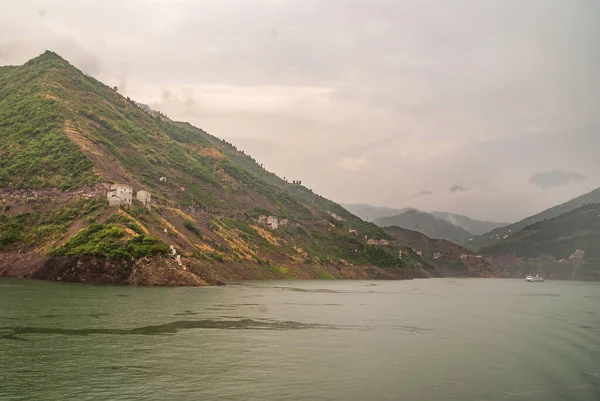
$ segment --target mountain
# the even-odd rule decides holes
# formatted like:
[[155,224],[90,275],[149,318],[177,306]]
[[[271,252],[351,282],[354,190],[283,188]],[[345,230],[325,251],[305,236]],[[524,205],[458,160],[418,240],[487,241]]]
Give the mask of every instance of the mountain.
[[379,207],[366,204],[344,204],[343,206],[352,213],[364,220],[369,221],[402,214],[410,210],[415,210],[424,213],[428,213],[435,217],[443,219],[455,225],[464,229],[470,233],[469,237],[473,235],[479,235],[500,227],[506,226],[511,223],[501,223],[482,221],[477,220],[460,214],[444,212],[425,212],[415,208],[407,208],[399,209],[383,207]]
[[432,239],[421,233],[396,226],[384,228],[387,233],[394,236],[399,244],[405,245],[422,254],[422,258],[439,272],[441,276],[450,277],[497,277],[502,275],[498,270],[494,268],[479,255],[461,246],[446,240],[440,239]]
[[551,278],[595,279],[600,281],[600,213],[600,203],[586,205],[558,216],[534,223],[488,247],[481,248],[480,252],[488,258],[494,264],[505,269],[512,275],[525,275],[531,272],[539,273]]
[[401,214],[414,208],[407,208],[399,209],[384,207],[379,207],[366,204],[343,204],[342,206],[355,215],[366,221],[373,221],[379,218],[388,217],[396,215]]
[[497,228],[506,226],[511,223],[502,223],[483,221],[476,220],[464,215],[454,213],[442,212],[430,212],[434,216],[446,220],[453,224],[462,228],[468,231],[473,235],[481,235]]
[[445,239],[455,241],[459,241],[472,235],[466,230],[451,223],[444,219],[435,217],[431,214],[412,209],[398,215],[375,219],[374,223],[381,227],[396,226],[422,233],[429,237],[437,239]]
[[190,124],[176,121],[122,96],[118,91],[84,74],[55,53],[49,51],[23,65],[0,67],[0,274],[77,281],[159,284],[198,283],[247,278],[360,277],[400,278],[427,275],[428,266],[409,253],[401,261],[397,255],[403,248],[393,243],[393,238],[375,225],[363,221],[340,206],[314,193],[307,187],[282,180],[244,152]]
[[499,228],[493,230],[480,236],[474,238],[467,243],[469,248],[475,250],[490,246],[496,242],[501,240],[513,234],[518,232],[528,226],[544,220],[553,218],[569,212],[587,204],[600,203],[600,187],[586,194],[580,196],[557,206],[548,209],[515,223]]

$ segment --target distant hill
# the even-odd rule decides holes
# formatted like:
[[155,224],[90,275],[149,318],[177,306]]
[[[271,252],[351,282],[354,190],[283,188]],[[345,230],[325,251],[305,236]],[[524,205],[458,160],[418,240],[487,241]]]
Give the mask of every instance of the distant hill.
[[384,207],[379,207],[366,204],[344,204],[343,206],[349,211],[364,220],[370,221],[402,214],[410,210],[416,210],[423,213],[428,213],[435,217],[443,219],[455,225],[464,229],[470,233],[470,236],[483,234],[497,228],[505,226],[511,223],[502,223],[484,221],[480,221],[461,214],[445,212],[425,212],[416,208],[402,208],[400,209]]
[[[174,261],[169,246],[173,246],[182,261],[181,265],[170,263],[174,277],[187,276],[186,282],[195,281],[190,273],[208,281],[243,278],[411,277],[421,271],[422,263],[409,257],[399,260],[398,253],[402,248],[389,241],[391,237],[380,228],[353,215],[337,204],[314,193],[307,187],[281,179],[242,150],[187,123],[174,121],[162,114],[121,95],[116,87],[112,88],[86,75],[55,53],[49,51],[19,66],[0,68],[0,274],[18,274],[5,269],[26,264],[14,261],[18,255],[43,256],[38,265],[46,278],[110,282],[140,282],[131,278],[138,269],[127,261],[136,260],[148,265],[159,259]],[[109,206],[107,191],[112,184],[122,184],[129,195],[114,196],[111,201],[130,200],[121,207]],[[96,266],[89,276],[65,276],[65,271],[78,272],[80,264],[69,264],[78,258],[97,258],[95,263],[85,259],[85,267]],[[143,204],[135,198],[140,189],[151,193],[150,203]],[[33,276],[32,269],[22,275]]]
[[600,203],[586,205],[556,217],[534,223],[488,247],[482,248],[480,252],[491,260],[496,265],[515,270],[520,270],[525,273],[531,270],[558,278],[591,278],[600,279]]
[[471,236],[471,233],[464,229],[455,225],[444,219],[436,217],[430,214],[412,209],[403,213],[393,216],[375,219],[374,222],[381,227],[397,226],[422,233],[429,237],[439,239],[445,239],[454,241],[458,241]]
[[425,261],[436,269],[442,276],[449,277],[496,277],[502,275],[482,258],[473,252],[461,246],[446,240],[440,239],[432,239],[421,233],[395,226],[384,228],[387,233],[394,236],[399,244],[405,245],[410,247],[416,251],[422,252],[422,257]]
[[342,206],[355,215],[366,221],[374,221],[375,219],[397,215],[406,212],[415,208],[407,208],[397,209],[393,208],[383,207],[374,206],[366,204],[342,204]]
[[448,221],[455,225],[465,229],[474,235],[480,235],[495,229],[509,225],[511,223],[501,222],[492,222],[476,220],[464,215],[454,213],[442,212],[431,212],[430,214]]
[[496,242],[501,240],[513,234],[518,232],[524,228],[533,224],[544,220],[553,218],[576,209],[587,204],[600,203],[600,187],[586,194],[580,196],[562,204],[548,209],[513,224],[498,228],[474,238],[465,244],[471,249],[476,250],[490,246]]

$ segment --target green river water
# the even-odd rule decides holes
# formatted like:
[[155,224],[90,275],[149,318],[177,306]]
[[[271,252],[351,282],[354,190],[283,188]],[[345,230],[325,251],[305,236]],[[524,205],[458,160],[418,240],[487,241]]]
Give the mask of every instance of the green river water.
[[159,288],[70,284],[8,279],[0,279],[0,400],[466,400],[600,400],[600,283],[564,282],[526,283],[521,280],[441,279],[402,281],[273,281],[233,283],[223,287],[195,288]]

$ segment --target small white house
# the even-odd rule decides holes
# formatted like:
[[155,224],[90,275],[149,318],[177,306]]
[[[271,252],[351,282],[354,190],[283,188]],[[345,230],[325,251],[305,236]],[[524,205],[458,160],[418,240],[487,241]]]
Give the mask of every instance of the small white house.
[[109,191],[107,193],[107,197],[110,206],[118,206],[126,204],[132,205],[133,191],[131,186],[120,184],[112,184]]
[[268,216],[267,219],[267,227],[271,229],[271,230],[275,230],[278,228],[279,224],[278,218],[273,216]]
[[143,190],[139,190],[136,195],[137,200],[141,202],[143,206],[150,210],[151,207],[151,194],[149,191]]
[[435,252],[433,255],[433,259],[435,259],[435,260],[439,259],[441,255],[440,252]]

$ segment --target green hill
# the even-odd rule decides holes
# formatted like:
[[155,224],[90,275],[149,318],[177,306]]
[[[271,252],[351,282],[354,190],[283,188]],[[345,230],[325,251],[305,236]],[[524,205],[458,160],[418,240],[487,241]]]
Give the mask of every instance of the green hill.
[[[421,262],[416,258],[399,260],[397,245],[369,245],[365,239],[389,241],[393,238],[373,224],[365,222],[338,205],[314,193],[306,187],[288,182],[265,170],[257,161],[234,146],[186,123],[176,122],[159,113],[149,113],[134,101],[120,95],[117,91],[84,74],[55,53],[47,52],[21,66],[0,67],[0,211],[0,252],[7,254],[53,255],[57,258],[93,257],[115,259],[153,257],[166,254],[171,244],[183,258],[184,265],[202,275],[217,279],[277,277],[349,277],[373,274],[389,277],[411,276],[410,269],[419,269]],[[109,207],[105,193],[110,183],[129,185],[135,191],[146,190],[152,193],[151,212],[135,201],[128,207]],[[263,223],[266,216],[275,216],[281,224],[272,231]],[[373,266],[375,270],[359,270],[363,266]]]
[[580,196],[562,204],[548,209],[513,224],[506,225],[474,238],[466,243],[469,248],[475,250],[490,246],[496,242],[501,240],[535,223],[556,217],[574,210],[585,205],[595,203],[600,203],[600,187],[586,194]]
[[524,228],[520,231],[488,247],[482,248],[480,252],[488,257],[499,266],[511,267],[522,265],[524,270],[533,268],[563,278],[575,276],[581,278],[600,277],[600,203],[583,206],[559,216],[532,224]]
[[436,217],[431,214],[412,209],[398,215],[376,219],[374,222],[381,227],[396,226],[419,232],[429,237],[437,239],[445,239],[453,241],[459,241],[472,235],[464,229],[455,225],[444,219]]

